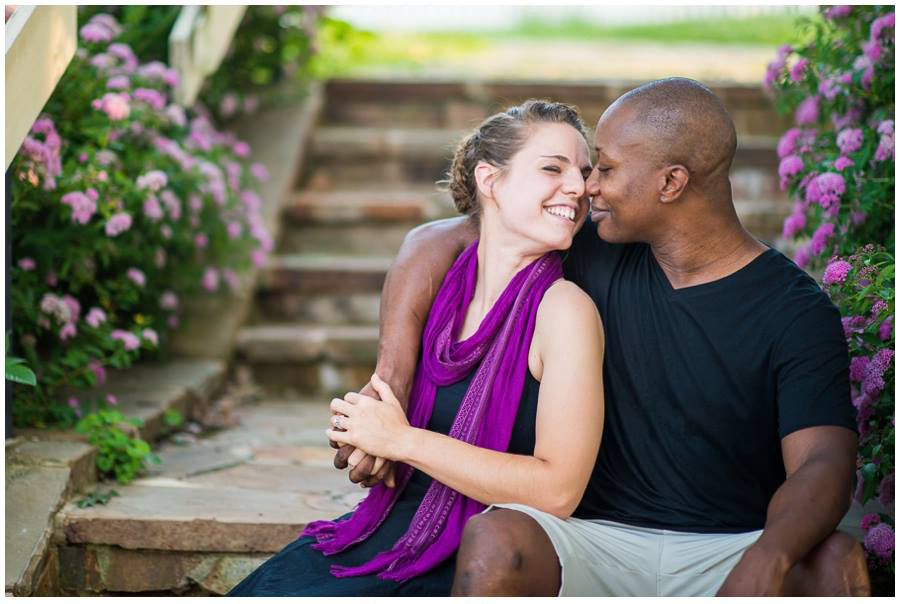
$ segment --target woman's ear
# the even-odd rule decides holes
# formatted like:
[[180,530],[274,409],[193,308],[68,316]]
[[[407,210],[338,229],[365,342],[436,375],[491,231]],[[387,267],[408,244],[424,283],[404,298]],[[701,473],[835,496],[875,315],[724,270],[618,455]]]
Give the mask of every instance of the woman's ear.
[[490,164],[484,161],[479,161],[474,170],[474,173],[477,189],[482,198],[486,200],[493,200],[493,187],[500,171],[497,167]]

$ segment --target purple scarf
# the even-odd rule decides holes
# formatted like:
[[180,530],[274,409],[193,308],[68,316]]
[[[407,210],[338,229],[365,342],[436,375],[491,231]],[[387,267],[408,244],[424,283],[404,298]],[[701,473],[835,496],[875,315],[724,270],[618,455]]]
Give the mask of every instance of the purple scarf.
[[[541,257],[515,275],[474,334],[465,341],[456,342],[476,286],[478,261],[476,240],[458,258],[447,274],[433,304],[424,330],[422,354],[415,376],[407,413],[412,426],[425,428],[431,416],[437,388],[458,382],[480,363],[475,375],[461,403],[449,436],[477,446],[499,451],[507,450],[524,383],[537,309],[545,291],[562,275],[561,260],[555,252]],[[389,551],[382,551],[367,563],[356,567],[332,566],[331,573],[339,578],[377,573],[380,578],[404,581],[433,569],[457,550],[466,520],[485,509],[484,505],[434,480],[427,491],[406,532]],[[385,519],[411,477],[414,467],[398,463],[395,469],[396,488],[391,489],[379,482],[356,508],[352,516],[342,521],[314,521],[300,535],[316,537],[318,543],[311,546],[327,555],[335,554],[369,537]]]

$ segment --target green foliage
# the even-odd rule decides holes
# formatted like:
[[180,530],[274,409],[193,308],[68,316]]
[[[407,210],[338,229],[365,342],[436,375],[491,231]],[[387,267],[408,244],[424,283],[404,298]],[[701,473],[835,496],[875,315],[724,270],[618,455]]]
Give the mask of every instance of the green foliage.
[[77,501],[76,504],[78,508],[82,508],[92,507],[95,505],[106,505],[111,498],[115,496],[119,496],[118,492],[114,490],[107,491],[106,493],[102,493],[100,489],[96,489]]
[[5,366],[6,364],[5,375],[7,380],[31,386],[36,386],[36,375],[24,364],[25,360],[21,358],[11,356],[9,348],[9,332],[7,331],[5,338],[6,353],[5,358]]
[[76,426],[76,431],[87,435],[89,443],[98,447],[97,467],[103,475],[114,476],[119,483],[124,484],[131,482],[140,470],[144,468],[147,462],[160,463],[159,457],[152,453],[149,443],[128,433],[135,433],[134,428],[142,426],[143,422],[137,418],[125,418],[119,411],[102,410],[86,415]]

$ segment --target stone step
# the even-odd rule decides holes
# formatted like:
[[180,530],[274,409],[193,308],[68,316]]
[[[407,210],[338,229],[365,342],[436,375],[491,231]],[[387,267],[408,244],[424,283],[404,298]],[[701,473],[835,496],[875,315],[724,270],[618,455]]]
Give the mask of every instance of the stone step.
[[334,294],[308,295],[285,291],[277,293],[258,293],[254,310],[250,317],[251,324],[259,324],[267,322],[294,323],[303,323],[332,326],[343,325],[376,325],[379,319],[380,305],[380,288],[378,292],[343,295]]
[[[326,93],[329,100],[324,109],[323,119],[325,123],[367,126],[402,124],[408,126],[456,128],[472,128],[489,115],[530,98],[542,98],[576,105],[588,126],[592,127],[604,109],[621,94],[643,83],[639,81],[610,80],[577,82],[517,81],[489,81],[428,80],[392,78],[388,80],[368,79],[333,79],[326,84]],[[739,134],[758,134],[779,135],[791,126],[789,118],[780,116],[775,112],[772,102],[761,86],[711,83],[711,89],[722,99],[732,116]]]
[[328,446],[324,434],[330,414],[327,405],[318,401],[268,400],[256,405],[246,405],[234,410],[238,425],[188,446],[164,445],[158,450],[163,462],[154,476],[137,480],[129,486],[114,486],[120,496],[112,497],[106,505],[80,509],[70,501],[57,516],[62,589],[71,594],[86,595],[107,592],[175,591],[193,595],[224,594],[271,555],[293,541],[306,524],[313,520],[334,518],[351,510],[367,492],[347,480],[346,473],[332,468],[334,450]]
[[391,256],[332,255],[307,253],[303,254],[283,254],[270,257],[259,281],[258,292],[264,295],[278,294],[283,292],[298,295],[312,295],[323,294],[346,295],[360,293],[380,292],[387,272],[393,260]]
[[[301,180],[301,186],[313,191],[345,190],[363,183],[383,183],[384,187],[402,189],[412,186],[432,185],[445,178],[456,145],[465,132],[456,129],[389,127],[384,128],[333,126],[318,129],[311,140],[310,158]],[[775,149],[778,137],[747,135],[739,138],[732,170],[736,173],[749,170],[759,170],[757,179],[767,179],[766,190],[776,190],[778,158]]]
[[278,324],[268,323],[244,328],[239,335],[238,356],[251,369],[256,383],[266,392],[293,392],[324,397],[352,390],[357,390],[368,381],[374,369],[377,356],[378,338],[378,325],[362,325]]
[[394,190],[372,190],[367,183],[362,183],[366,188],[357,190],[325,191],[307,190],[293,192],[284,204],[283,216],[287,223],[321,226],[325,225],[372,224],[389,224],[399,222],[420,222],[456,213],[448,193],[431,188],[421,189],[410,187]]

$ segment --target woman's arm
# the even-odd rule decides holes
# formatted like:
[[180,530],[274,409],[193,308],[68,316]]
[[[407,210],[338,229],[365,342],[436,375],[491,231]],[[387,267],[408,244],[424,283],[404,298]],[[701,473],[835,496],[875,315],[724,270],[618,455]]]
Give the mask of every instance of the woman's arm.
[[[446,273],[463,249],[477,237],[478,228],[470,217],[459,217],[426,223],[412,230],[408,233],[386,277],[381,296],[379,349],[376,371],[391,387],[405,408],[411,388],[417,362],[421,338],[428,312]],[[372,475],[381,468],[374,468],[375,457],[357,455],[349,477],[352,482],[366,481],[365,486],[371,486],[377,482]],[[351,446],[344,446],[335,454],[334,466],[344,468],[355,448]],[[385,477],[383,471],[378,478]]]
[[355,444],[375,454],[410,464],[450,487],[485,504],[512,502],[526,504],[563,518],[570,516],[580,501],[595,463],[602,432],[604,408],[602,378],[603,333],[596,307],[587,295],[569,282],[560,282],[547,291],[539,309],[535,334],[543,367],[536,422],[536,442],[533,456],[519,455],[480,448],[438,433],[410,427],[386,384],[374,376],[372,384],[389,406],[356,394],[349,401],[334,399],[331,410],[349,416],[341,420],[347,432],[328,431],[329,437]]

